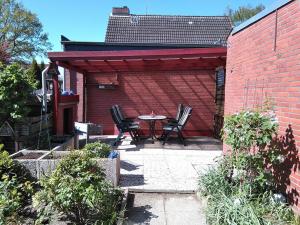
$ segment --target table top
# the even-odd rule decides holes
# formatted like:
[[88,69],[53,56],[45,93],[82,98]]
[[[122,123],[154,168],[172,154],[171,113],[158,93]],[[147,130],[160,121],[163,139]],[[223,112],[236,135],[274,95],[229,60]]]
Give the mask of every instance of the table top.
[[166,116],[162,115],[141,115],[137,117],[141,120],[163,120],[167,118]]

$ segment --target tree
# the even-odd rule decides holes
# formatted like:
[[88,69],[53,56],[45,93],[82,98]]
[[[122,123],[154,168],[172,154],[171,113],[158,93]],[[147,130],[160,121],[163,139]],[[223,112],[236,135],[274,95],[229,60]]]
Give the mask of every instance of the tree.
[[41,73],[45,68],[45,64],[44,61],[41,61],[40,66]]
[[234,10],[229,7],[227,7],[225,14],[225,15],[230,16],[231,19],[234,24],[234,25],[238,25],[243,22],[254,16],[258,13],[265,9],[265,6],[261,4],[255,7],[249,6],[251,5],[245,6],[241,6],[236,10]]
[[43,27],[37,16],[37,15],[26,9],[25,9],[23,5],[15,0],[0,0],[0,44],[8,43],[8,51],[13,61],[26,62],[27,60],[36,56],[41,56],[45,55],[46,51],[51,48],[51,44],[48,40],[48,35],[43,31]]
[[9,62],[9,58],[10,58],[8,53],[7,50],[7,45],[5,44],[0,44],[0,63],[5,64],[7,64]]
[[0,64],[0,106],[1,104],[0,111],[0,125],[2,122],[7,120],[13,122],[20,119],[25,116],[26,116],[29,111],[29,109],[26,105],[36,85],[36,82],[30,70],[26,70],[17,63],[15,63],[5,66]]
[[30,69],[30,71],[33,75],[35,79],[37,82],[37,87],[40,88],[41,86],[42,78],[41,80],[42,76],[42,72],[40,67],[35,59],[33,59],[32,62]]

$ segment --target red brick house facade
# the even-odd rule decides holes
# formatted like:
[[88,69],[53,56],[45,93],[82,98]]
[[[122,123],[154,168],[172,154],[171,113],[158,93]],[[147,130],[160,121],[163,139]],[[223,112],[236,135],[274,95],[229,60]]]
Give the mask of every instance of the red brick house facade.
[[282,136],[283,146],[287,156],[286,163],[286,167],[281,169],[287,173],[278,180],[282,185],[282,189],[287,193],[290,201],[298,213],[300,212],[300,203],[299,205],[300,191],[299,151],[300,143],[300,1],[293,1],[282,1],[278,4],[268,8],[264,11],[240,26],[235,28],[228,39],[227,69],[226,77],[225,100],[225,114],[229,114],[234,113],[244,108],[254,108],[262,105],[267,99],[274,107],[275,112],[279,121],[279,135]]
[[[223,115],[223,111],[217,110],[216,101],[216,69],[224,68],[226,63],[226,40],[232,28],[231,22],[228,17],[175,16],[145,15],[134,15],[129,13],[129,8],[115,8],[109,19],[105,43],[77,42],[62,37],[62,43],[64,47],[64,52],[49,52],[50,60],[65,68],[65,81],[66,89],[73,91],[80,96],[77,113],[77,121],[91,122],[103,125],[105,135],[115,133],[115,127],[108,109],[114,104],[120,104],[128,117],[136,117],[142,114],[148,114],[152,112],[170,117],[175,115],[178,103],[193,106],[193,114],[190,121],[187,125],[185,133],[189,135],[214,135],[215,114]],[[56,132],[61,133],[63,129],[61,128]],[[147,129],[146,123],[143,128]]]

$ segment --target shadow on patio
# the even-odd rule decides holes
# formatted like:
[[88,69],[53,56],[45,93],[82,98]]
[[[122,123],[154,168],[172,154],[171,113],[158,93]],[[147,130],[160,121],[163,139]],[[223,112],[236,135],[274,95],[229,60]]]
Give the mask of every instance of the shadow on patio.
[[[155,149],[178,150],[187,150],[210,151],[222,151],[222,141],[211,137],[203,137],[205,136],[197,137],[192,137],[186,138],[186,146],[184,146],[179,142],[177,138],[171,137],[165,145],[161,145],[163,143],[157,140],[153,143],[149,140],[141,140],[139,143],[135,144],[131,142],[131,138],[127,136],[121,140],[118,146],[114,147],[116,150],[137,151],[141,149]],[[109,144],[115,140],[115,136],[110,135],[108,136],[90,136],[90,142],[99,141]],[[81,146],[86,143],[81,139]]]
[[[157,140],[154,144],[149,140],[144,140],[136,145],[131,142],[131,138],[127,136],[126,138],[122,139],[118,146],[113,148],[120,152],[121,166],[120,186],[131,190],[146,191],[168,191],[181,193],[182,192],[186,193],[195,192],[197,188],[198,178],[199,174],[215,163],[216,158],[222,155],[222,144],[219,140],[209,137],[199,137],[187,138],[187,147],[180,144],[177,139],[172,139],[164,146]],[[113,142],[116,136],[91,136],[89,142],[101,141],[109,144]],[[80,141],[85,143],[85,140]]]

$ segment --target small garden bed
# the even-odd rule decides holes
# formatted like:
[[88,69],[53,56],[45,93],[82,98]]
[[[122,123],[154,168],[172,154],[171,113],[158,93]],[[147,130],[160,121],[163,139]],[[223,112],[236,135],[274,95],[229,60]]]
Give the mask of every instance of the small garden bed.
[[15,153],[11,155],[11,158],[17,160],[35,160],[42,158],[46,153],[47,155],[48,151],[36,150],[22,150],[20,151]]
[[206,217],[209,225],[283,225],[300,224],[288,204],[285,193],[280,193],[278,184],[274,178],[278,172],[284,173],[284,171],[277,171],[277,168],[284,168],[279,165],[284,165],[286,159],[277,142],[276,136],[278,124],[274,113],[269,111],[265,112],[253,111],[244,111],[237,114],[226,117],[224,125],[224,141],[230,148],[225,156],[219,159],[218,164],[200,176],[199,185],[199,193],[206,202]]
[[61,159],[65,157],[69,154],[70,154],[70,151],[52,151],[50,152],[44,156],[41,160],[54,159],[52,160],[57,159]]
[[45,154],[41,153],[29,152],[31,153],[25,154],[21,154],[17,156],[14,157],[14,159],[19,159],[17,160],[26,159],[36,159],[40,158]]
[[[9,156],[7,152],[1,152],[0,165],[0,199],[0,224],[53,224],[72,224],[81,225],[96,224],[115,225],[120,217],[122,217],[121,211],[123,198],[123,194],[121,190],[115,187],[107,178],[105,171],[101,165],[99,156],[103,156],[114,155],[109,146],[99,143],[87,145],[85,149],[73,151],[48,152],[43,154],[42,158],[38,160],[32,159],[38,167],[44,163],[55,162],[55,166],[47,176],[39,176],[42,178],[37,182],[31,175],[31,171],[28,171],[21,162],[25,160],[14,160]],[[106,159],[112,161],[117,159],[116,155],[110,159]]]

